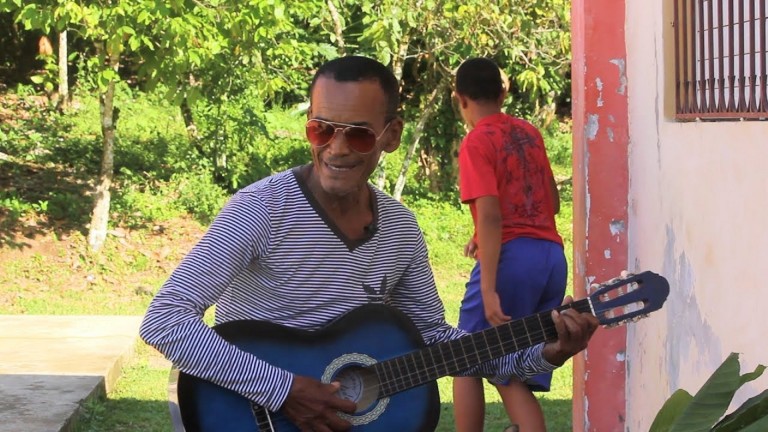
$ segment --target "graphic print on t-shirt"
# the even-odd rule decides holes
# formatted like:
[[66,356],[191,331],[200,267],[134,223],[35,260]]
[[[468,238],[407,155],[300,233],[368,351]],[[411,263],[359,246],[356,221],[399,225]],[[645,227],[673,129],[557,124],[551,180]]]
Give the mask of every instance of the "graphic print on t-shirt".
[[363,287],[364,291],[368,294],[368,298],[369,302],[374,303],[383,303],[387,285],[387,279],[386,274],[382,280],[379,288],[377,290],[374,286],[364,283],[363,282]]
[[509,211],[514,215],[517,220],[536,219],[540,217],[545,213],[544,202],[545,196],[543,191],[546,186],[542,167],[533,160],[536,156],[534,153],[540,150],[535,137],[521,126],[507,123],[508,131],[504,127],[506,133],[502,136],[503,143],[500,163],[507,169],[502,170],[505,174],[505,187],[508,200]]

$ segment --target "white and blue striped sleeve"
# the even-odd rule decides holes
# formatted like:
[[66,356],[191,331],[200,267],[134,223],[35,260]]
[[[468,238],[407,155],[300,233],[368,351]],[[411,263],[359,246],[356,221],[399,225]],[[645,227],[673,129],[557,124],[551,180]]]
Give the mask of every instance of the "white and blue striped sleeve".
[[202,321],[205,311],[214,304],[240,272],[258,258],[258,254],[266,249],[270,233],[270,221],[267,208],[252,193],[237,193],[227,204],[213,222],[204,236],[173,272],[151,303],[141,325],[140,336],[145,342],[159,350],[183,372],[209,381],[236,392],[273,411],[280,408],[287,396],[293,380],[293,374],[269,364],[227,342]]

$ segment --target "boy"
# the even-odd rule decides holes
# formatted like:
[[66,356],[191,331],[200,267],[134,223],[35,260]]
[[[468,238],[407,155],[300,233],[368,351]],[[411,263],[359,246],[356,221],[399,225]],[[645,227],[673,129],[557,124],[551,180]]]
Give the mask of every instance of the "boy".
[[[455,94],[463,119],[470,129],[459,150],[459,179],[461,200],[470,207],[475,229],[474,235],[465,248],[465,255],[478,260],[468,282],[459,317],[459,329],[475,332],[560,305],[565,293],[567,266],[561,238],[557,231],[554,216],[559,210],[559,197],[540,131],[526,121],[506,114],[501,111],[506,91],[498,66],[488,58],[473,58],[464,62],[457,71]],[[523,432],[546,431],[542,410],[532,391],[549,391],[551,373],[536,376],[524,382],[514,378],[503,384],[496,384],[510,419]],[[472,377],[456,377],[454,381],[455,420],[458,432],[483,431],[484,399],[482,379]]]

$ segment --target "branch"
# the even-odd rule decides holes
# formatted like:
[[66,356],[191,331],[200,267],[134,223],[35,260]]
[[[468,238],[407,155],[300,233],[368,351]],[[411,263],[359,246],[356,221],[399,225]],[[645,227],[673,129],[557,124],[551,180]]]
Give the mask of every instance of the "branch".
[[340,55],[342,56],[345,55],[345,45],[343,37],[343,29],[340,16],[338,10],[334,4],[332,0],[327,0],[327,4],[334,24],[335,33]]

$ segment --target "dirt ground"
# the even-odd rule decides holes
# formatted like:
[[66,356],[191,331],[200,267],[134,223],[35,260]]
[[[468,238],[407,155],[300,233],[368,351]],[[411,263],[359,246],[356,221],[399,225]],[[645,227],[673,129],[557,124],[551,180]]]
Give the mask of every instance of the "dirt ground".
[[[53,218],[31,212],[18,219],[9,202],[0,195],[0,313],[44,313],[67,314],[139,313],[176,265],[203,234],[205,228],[192,218],[182,218],[146,226],[134,227],[118,226],[109,230],[106,244],[99,253],[93,253],[87,246],[87,215],[80,221]],[[7,161],[0,161],[0,191],[23,189],[24,196],[42,195],[44,189],[56,187],[56,179],[48,170],[26,165],[9,168]],[[82,183],[83,199],[87,198],[87,185]]]

